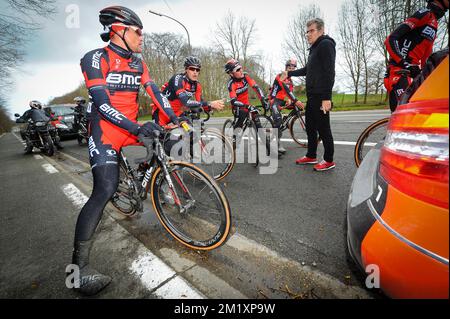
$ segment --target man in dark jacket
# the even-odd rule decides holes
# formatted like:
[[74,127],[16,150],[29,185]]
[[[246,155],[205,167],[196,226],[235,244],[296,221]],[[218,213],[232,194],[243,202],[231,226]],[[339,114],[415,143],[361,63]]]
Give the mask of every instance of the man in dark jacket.
[[[307,24],[306,36],[309,44],[311,45],[307,63],[305,67],[294,71],[284,72],[284,76],[306,76],[306,91],[307,95],[306,116],[306,128],[308,139],[308,151],[306,155],[296,160],[296,164],[314,164],[314,170],[319,171],[323,171],[331,169],[335,167],[335,163],[333,162],[334,144],[330,126],[330,111],[332,107],[332,90],[335,79],[335,59],[336,55],[335,42],[332,38],[324,34],[324,21],[318,18],[310,20]],[[317,156],[317,132],[323,142],[324,148],[324,160],[318,163]]]

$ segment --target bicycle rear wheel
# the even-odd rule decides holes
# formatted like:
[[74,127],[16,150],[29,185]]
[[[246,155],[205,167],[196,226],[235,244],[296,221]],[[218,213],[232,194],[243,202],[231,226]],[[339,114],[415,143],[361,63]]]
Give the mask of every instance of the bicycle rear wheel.
[[[194,163],[212,177],[216,180],[220,180],[226,177],[230,173],[234,166],[235,162],[235,154],[232,143],[219,130],[211,129],[206,129],[201,135],[201,139],[194,146]],[[200,156],[200,158],[196,157]]]
[[231,228],[231,215],[229,206],[226,196],[214,180],[199,168],[189,163],[174,161],[168,163],[168,173],[167,177],[161,167],[157,168],[152,177],[150,192],[154,209],[160,221],[165,228],[177,241],[190,248],[200,250],[212,250],[225,243]]
[[355,146],[354,153],[354,160],[357,167],[359,167],[363,159],[367,154],[376,144],[384,139],[386,135],[387,131],[387,126],[390,118],[384,118],[375,122],[365,129],[359,137]]

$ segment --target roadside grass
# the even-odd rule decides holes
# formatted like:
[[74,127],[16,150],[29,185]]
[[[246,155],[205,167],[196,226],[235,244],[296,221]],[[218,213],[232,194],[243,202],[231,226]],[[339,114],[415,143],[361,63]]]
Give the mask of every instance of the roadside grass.
[[[366,104],[363,104],[363,95],[358,96],[358,101],[356,104],[354,101],[354,94],[347,94],[339,93],[333,95],[332,99],[334,104],[333,111],[351,111],[368,110],[389,109],[388,102],[385,98],[385,94],[374,94],[368,95]],[[218,111],[213,112],[212,117],[232,117],[232,113],[230,104],[226,104],[224,110],[217,112]],[[139,121],[147,121],[152,119],[152,115],[146,115],[138,118]],[[253,99],[249,101],[253,105],[259,106],[261,104],[258,99]],[[306,96],[300,96],[299,99],[304,102],[306,101]],[[284,113],[288,113],[290,111],[284,111]]]

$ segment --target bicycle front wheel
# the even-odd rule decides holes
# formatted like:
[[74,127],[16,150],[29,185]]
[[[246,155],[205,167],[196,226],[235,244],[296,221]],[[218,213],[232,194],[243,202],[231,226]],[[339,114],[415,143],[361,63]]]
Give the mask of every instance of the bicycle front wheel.
[[233,146],[233,149],[236,149],[236,139],[234,135],[234,133],[233,120],[229,119],[227,119],[224,123],[222,131],[222,133],[225,137],[230,140]]
[[307,146],[307,140],[306,126],[303,113],[299,115],[301,116],[295,115],[290,122],[289,127],[289,131],[292,138],[296,143],[302,147],[306,148]]
[[234,166],[235,162],[235,152],[232,144],[229,139],[224,136],[219,130],[211,129],[206,129],[201,135],[201,137],[197,144],[197,150],[194,145],[194,163],[212,177],[216,180],[220,180],[226,177],[230,173]]
[[387,126],[390,118],[384,118],[379,120],[367,127],[357,140],[354,151],[354,160],[357,167],[359,167],[363,159],[367,154],[376,144],[384,139],[386,135],[387,131]]
[[160,221],[165,228],[177,241],[190,248],[200,250],[212,250],[224,244],[230,232],[231,226],[231,215],[228,201],[225,195],[214,179],[197,167],[189,163],[176,161],[172,161],[167,165],[168,173],[167,177],[162,168],[158,167],[152,177],[150,192],[154,209]]

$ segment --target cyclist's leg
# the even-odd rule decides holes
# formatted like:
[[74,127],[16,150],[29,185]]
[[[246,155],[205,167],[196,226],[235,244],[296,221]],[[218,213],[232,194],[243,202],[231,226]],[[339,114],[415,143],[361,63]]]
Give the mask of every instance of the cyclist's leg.
[[248,109],[246,108],[241,108],[237,107],[236,109],[235,116],[235,122],[233,135],[233,139],[235,142],[238,135],[239,137],[242,133],[242,129],[245,119],[248,115]]
[[111,278],[100,273],[89,266],[89,256],[92,245],[92,238],[102,216],[104,208],[117,189],[119,177],[119,170],[117,154],[120,147],[115,146],[104,134],[103,130],[105,127],[100,126],[100,121],[90,127],[92,130],[89,139],[89,154],[93,177],[93,190],[91,196],[83,207],[78,217],[75,232],[74,248],[72,260],[72,263],[78,265],[80,270],[80,292],[89,295],[94,294],[101,290],[109,284]]
[[[401,96],[405,91],[409,85],[411,83],[410,82],[407,76],[400,76],[396,82],[392,84],[392,90],[390,93],[390,104],[391,112],[394,112],[397,106]],[[391,100],[392,98],[392,102],[391,104]]]
[[273,127],[277,129],[278,129],[278,151],[281,155],[282,154],[286,153],[286,150],[282,145],[280,140],[282,136],[282,132],[280,128],[282,121],[282,116],[280,111],[281,105],[284,101],[283,101],[279,99],[275,98],[271,106],[272,110],[272,117],[274,125]]
[[[280,110],[281,104],[285,101],[275,98],[271,106],[272,111],[273,127],[279,129],[281,125],[282,121],[282,116]],[[282,133],[280,129],[278,132],[279,137],[281,138]]]

